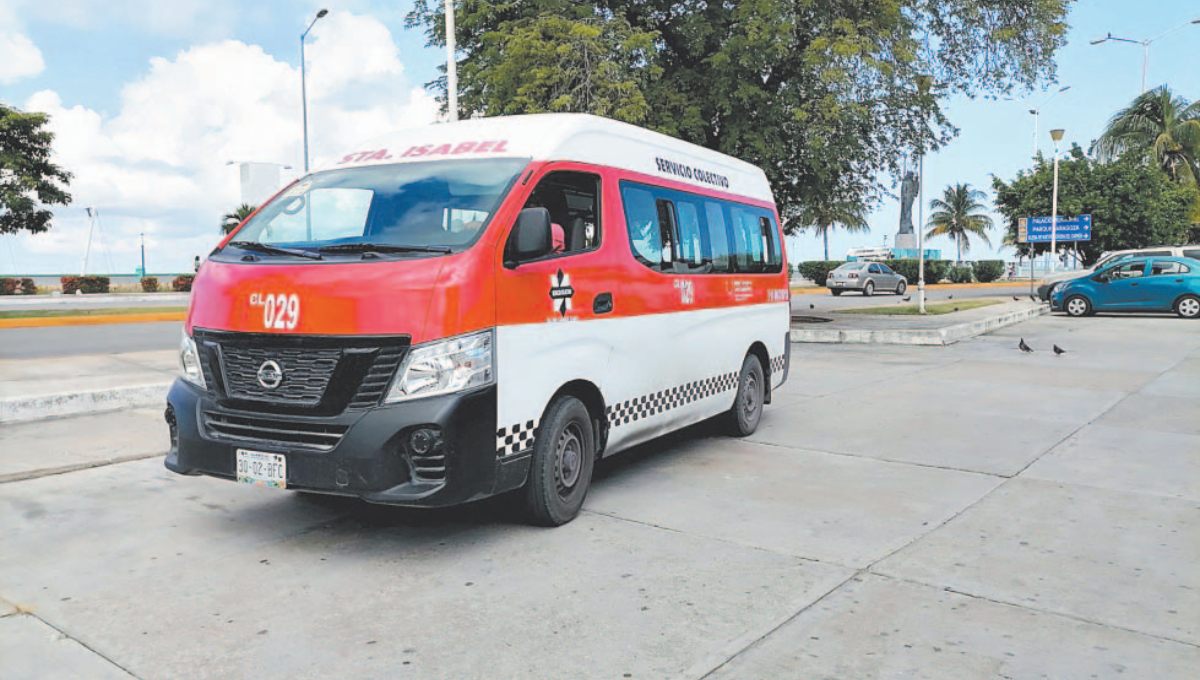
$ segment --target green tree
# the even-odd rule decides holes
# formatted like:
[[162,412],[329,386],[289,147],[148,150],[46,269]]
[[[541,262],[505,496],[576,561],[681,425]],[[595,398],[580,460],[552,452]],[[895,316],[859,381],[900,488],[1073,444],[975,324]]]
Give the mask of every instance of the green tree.
[[1195,187],[1200,176],[1200,166],[1196,165],[1200,157],[1200,100],[1190,103],[1185,98],[1172,94],[1168,86],[1164,85],[1141,94],[1129,106],[1115,114],[1110,120],[1103,134],[1095,141],[1092,150],[1101,161],[1109,161],[1128,153],[1154,163],[1176,181]]
[[992,219],[982,212],[985,208],[983,201],[985,194],[965,183],[946,187],[942,198],[930,200],[931,215],[925,227],[932,227],[924,237],[949,236],[955,240],[957,252],[956,262],[961,262],[963,252],[970,252],[970,234],[978,235],[990,248],[991,244],[986,231],[994,226]]
[[[909,154],[938,148],[957,132],[943,114],[942,103],[953,94],[1003,93],[1054,78],[1053,54],[1064,43],[1066,9],[1072,0],[1013,0],[1006,2],[962,2],[951,0],[742,0],[735,3],[703,0],[522,0],[460,0],[456,17],[456,43],[460,51],[460,114],[489,116],[525,111],[599,111],[749,161],[767,172],[788,233],[813,223],[807,215],[820,203],[850,201],[867,210],[885,194],[880,178],[898,174],[900,161]],[[443,3],[438,0],[417,0],[406,25],[425,28],[431,45],[444,45]],[[606,52],[601,61],[612,67],[598,79],[584,77],[580,45]],[[586,82],[600,82],[589,97],[578,96]],[[916,86],[923,76],[939,85],[923,92]],[[445,78],[430,84],[444,94]],[[639,89],[645,109],[631,88]]]
[[41,233],[49,229],[53,213],[45,206],[70,204],[72,198],[65,188],[73,176],[49,161],[54,134],[41,128],[49,121],[46,114],[37,112],[27,113],[0,103],[0,235],[20,232]]
[[236,228],[257,209],[257,206],[246,204],[242,204],[232,212],[226,214],[222,217],[221,228],[225,234],[231,233]]
[[801,231],[811,231],[823,237],[824,245],[824,259],[829,262],[829,231],[839,225],[851,232],[864,232],[869,230],[864,207],[859,203],[852,201],[834,201],[818,203],[805,208],[795,221]]
[[[1073,145],[1066,160],[1059,160],[1059,215],[1068,216],[1092,214],[1092,240],[1077,244],[1085,263],[1093,262],[1105,251],[1146,247],[1184,242],[1188,229],[1188,215],[1193,197],[1192,189],[1175,183],[1156,167],[1148,167],[1135,157],[1123,157],[1113,162],[1103,163],[1087,158],[1080,147]],[[1021,255],[1028,255],[1032,244],[1035,254],[1048,251],[1049,243],[1017,244],[1018,219],[1050,215],[1053,189],[1053,164],[1040,158],[1032,170],[1023,170],[1009,182],[993,176],[997,208],[1007,221],[1004,242],[1013,245]]]

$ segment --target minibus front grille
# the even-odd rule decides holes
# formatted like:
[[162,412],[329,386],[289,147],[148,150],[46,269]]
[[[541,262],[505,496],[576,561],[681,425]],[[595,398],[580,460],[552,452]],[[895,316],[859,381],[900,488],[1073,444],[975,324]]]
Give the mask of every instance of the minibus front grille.
[[348,429],[349,425],[306,422],[236,415],[205,411],[202,415],[202,422],[207,436],[212,439],[250,445],[299,447],[323,451],[331,450],[338,444]]
[[[307,348],[288,349],[271,347],[241,347],[234,345],[223,345],[221,349],[227,393],[231,398],[267,401],[292,405],[316,406],[321,400],[341,357],[341,350],[334,348],[325,349]],[[259,383],[260,368],[269,362],[275,362],[282,370],[282,380],[277,387],[271,388]]]
[[[307,336],[219,331],[196,329],[195,334],[203,372],[210,391],[225,407],[243,411],[301,415],[334,416],[348,410],[361,410],[378,405],[409,348],[409,336]],[[282,377],[272,386],[271,372],[277,366]]]
[[361,382],[355,395],[348,407],[354,409],[368,408],[377,405],[390,384],[397,368],[406,354],[404,347],[395,346],[381,348],[368,372]]

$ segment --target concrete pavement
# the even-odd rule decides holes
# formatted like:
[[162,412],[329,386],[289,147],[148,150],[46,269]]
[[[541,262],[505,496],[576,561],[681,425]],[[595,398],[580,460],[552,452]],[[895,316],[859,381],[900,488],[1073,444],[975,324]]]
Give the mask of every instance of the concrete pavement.
[[[7,469],[25,472],[0,486],[0,677],[267,678],[855,678],[1146,678],[1184,680],[1200,665],[1200,419],[1200,334],[1195,323],[1169,318],[1041,318],[945,347],[796,344],[790,382],[777,394],[755,436],[731,440],[702,425],[601,463],[582,517],[554,531],[525,526],[505,499],[437,512],[400,510],[169,474],[160,464],[166,425],[150,410],[0,426]],[[47,467],[115,460],[114,454],[147,457],[63,473]],[[1015,349],[1019,337],[1038,350],[1028,355]]]

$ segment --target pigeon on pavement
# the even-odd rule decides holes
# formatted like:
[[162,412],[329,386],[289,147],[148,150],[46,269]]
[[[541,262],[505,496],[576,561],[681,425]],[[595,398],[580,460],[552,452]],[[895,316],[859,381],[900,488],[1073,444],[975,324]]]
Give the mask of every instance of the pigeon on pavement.
[[1053,350],[1056,355],[1061,355],[1067,352],[1061,348],[1056,344],[1054,345],[1053,346]]
[[1019,342],[1018,348],[1022,351],[1026,353],[1032,353],[1034,350],[1025,343],[1022,337]]
[[907,296],[901,299],[906,302],[910,300],[911,298],[911,296]]
[[1020,297],[1015,295],[1011,298],[1015,301],[1019,301]]

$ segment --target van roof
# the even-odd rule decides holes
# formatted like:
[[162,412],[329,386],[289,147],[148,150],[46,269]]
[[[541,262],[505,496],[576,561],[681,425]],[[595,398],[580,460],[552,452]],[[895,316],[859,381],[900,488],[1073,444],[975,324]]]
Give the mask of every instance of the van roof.
[[546,161],[572,161],[615,167],[774,203],[765,174],[758,167],[724,154],[636,126],[588,114],[563,113],[481,118],[397,131],[360,144],[349,153],[322,163],[317,169],[398,163],[455,158],[512,157]]

